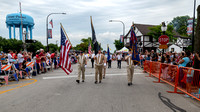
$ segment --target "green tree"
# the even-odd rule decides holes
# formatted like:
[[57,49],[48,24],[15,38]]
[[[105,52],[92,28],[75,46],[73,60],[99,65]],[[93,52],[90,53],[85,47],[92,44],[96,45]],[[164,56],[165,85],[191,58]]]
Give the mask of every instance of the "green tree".
[[114,45],[115,43],[116,50],[119,50],[123,48],[124,46],[122,42],[121,44],[119,40],[115,40]]
[[[94,47],[94,44],[93,46],[91,37],[87,37],[89,38],[83,38],[81,39],[81,43],[76,45],[76,46],[72,48],[75,50],[80,50],[84,52],[86,51],[87,52],[88,51],[89,41],[90,43],[93,51]],[[102,49],[102,48],[101,47],[101,49]]]
[[44,49],[44,47],[42,43],[38,41],[37,41],[34,43],[27,44],[27,51],[35,53],[36,51],[40,49]]
[[15,51],[15,50],[19,52],[22,48],[23,42],[21,40],[11,39],[6,39],[0,36],[0,49],[5,52],[8,52],[8,50],[12,50]]
[[54,52],[58,50],[58,46],[56,44],[52,44],[52,43],[47,46],[49,46],[49,50],[52,52]]
[[179,33],[180,35],[187,36],[187,23],[188,19],[189,19],[191,18],[187,15],[185,16],[180,16],[173,18],[174,19],[170,22],[170,26],[171,25],[174,27],[175,31]]
[[[151,31],[147,34],[156,39],[157,42],[158,40],[158,39],[162,34],[163,36],[163,32],[161,30],[161,25],[157,25],[159,26],[154,26],[149,28],[150,30]],[[167,25],[167,31],[165,32],[165,36],[166,34],[169,38],[169,41],[172,42],[174,40],[176,40],[176,38],[174,38],[175,32],[174,34],[173,27],[172,25]]]

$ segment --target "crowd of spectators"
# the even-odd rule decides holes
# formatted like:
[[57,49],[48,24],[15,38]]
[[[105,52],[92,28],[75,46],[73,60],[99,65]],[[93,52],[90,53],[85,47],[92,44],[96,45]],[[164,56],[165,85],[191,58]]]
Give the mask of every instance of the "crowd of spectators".
[[147,49],[145,52],[146,53],[140,53],[140,56],[141,66],[143,66],[143,62],[146,60],[155,61],[163,63],[165,63],[173,65],[178,65],[180,68],[180,66],[185,67],[192,67],[196,69],[200,69],[200,57],[198,52],[192,54],[190,51],[183,51],[179,53],[174,52],[158,53],[154,52],[154,51],[153,49],[150,53]]
[[[6,74],[4,73],[6,72],[1,70],[2,65],[10,65],[14,66],[14,68],[12,67],[17,74],[17,77],[19,77],[19,71],[22,71],[23,75],[24,76],[20,78],[22,78],[31,79],[32,77],[33,70],[31,69],[33,69],[37,72],[38,76],[39,74],[47,72],[49,70],[57,69],[58,68],[59,60],[59,55],[55,52],[51,53],[50,51],[45,53],[43,49],[39,49],[41,50],[37,50],[36,53],[29,52],[23,51],[24,52],[20,51],[19,52],[10,50],[9,49],[8,53],[3,53],[5,52],[1,51],[0,56],[0,74],[2,75]],[[34,66],[33,67],[29,67],[27,66],[27,62],[33,62],[34,64]]]

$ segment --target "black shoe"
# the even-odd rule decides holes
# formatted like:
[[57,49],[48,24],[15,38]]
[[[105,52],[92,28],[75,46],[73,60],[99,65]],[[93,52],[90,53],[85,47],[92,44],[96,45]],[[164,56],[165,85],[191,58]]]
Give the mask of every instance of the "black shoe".
[[128,86],[132,85],[130,84],[132,83],[128,83]]
[[105,77],[102,78],[105,79]]
[[97,84],[97,81],[93,82],[96,84]]
[[79,80],[76,80],[77,83],[79,83]]
[[81,81],[84,82],[84,80]]
[[101,83],[101,81],[98,82]]
[[133,85],[131,82],[130,85]]

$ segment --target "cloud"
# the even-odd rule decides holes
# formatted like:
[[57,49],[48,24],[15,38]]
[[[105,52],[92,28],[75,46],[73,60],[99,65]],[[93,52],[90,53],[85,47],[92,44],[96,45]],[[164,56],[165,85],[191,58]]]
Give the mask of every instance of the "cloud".
[[[68,34],[70,39],[73,44],[79,44],[81,38],[91,37],[91,33],[90,16],[94,17],[93,18],[93,22],[97,37],[97,39],[102,45],[106,49],[107,44],[111,45],[113,52],[115,48],[113,44],[114,40],[119,38],[122,33],[122,29],[123,27],[121,23],[114,22],[110,23],[109,20],[120,20],[124,22],[126,27],[126,31],[127,33],[132,23],[133,22],[143,24],[151,24],[155,25],[159,24],[163,21],[171,21],[174,17],[179,16],[183,16],[188,15],[192,17],[193,15],[193,1],[189,0],[153,0],[106,0],[76,0],[75,2],[71,0],[21,0],[22,6],[22,12],[31,16],[34,18],[35,24],[33,32],[33,38],[41,41],[46,46],[46,19],[47,15],[53,12],[66,12],[66,15],[51,15],[48,20],[53,19],[54,28],[53,29],[53,39],[48,41],[51,43],[56,43],[56,40],[60,40],[60,23],[62,23],[65,29]],[[7,14],[19,12],[19,2],[14,0],[0,0],[1,4],[0,13],[0,35],[8,39],[8,30],[5,23]],[[17,29],[16,34],[19,38],[18,30]],[[200,1],[197,1],[197,5],[200,5]]]

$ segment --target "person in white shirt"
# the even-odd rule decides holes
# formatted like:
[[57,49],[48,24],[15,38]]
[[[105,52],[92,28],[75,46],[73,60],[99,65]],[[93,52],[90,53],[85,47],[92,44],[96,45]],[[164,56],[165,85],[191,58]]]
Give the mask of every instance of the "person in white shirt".
[[20,51],[17,55],[19,66],[20,69],[22,66],[22,64],[24,60],[24,58],[22,54],[22,51]]
[[118,53],[117,58],[118,64],[117,68],[121,69],[121,63],[122,57],[121,53]]
[[46,62],[49,67],[50,65],[50,68],[52,68],[51,63],[52,65],[51,58],[51,51],[48,51],[46,54],[46,60],[47,58]]
[[91,58],[92,68],[94,68],[94,59],[95,55],[93,51],[92,52]]
[[13,60],[12,61],[13,58],[11,54],[14,52],[11,50],[9,50],[8,57],[8,64],[11,64]]

